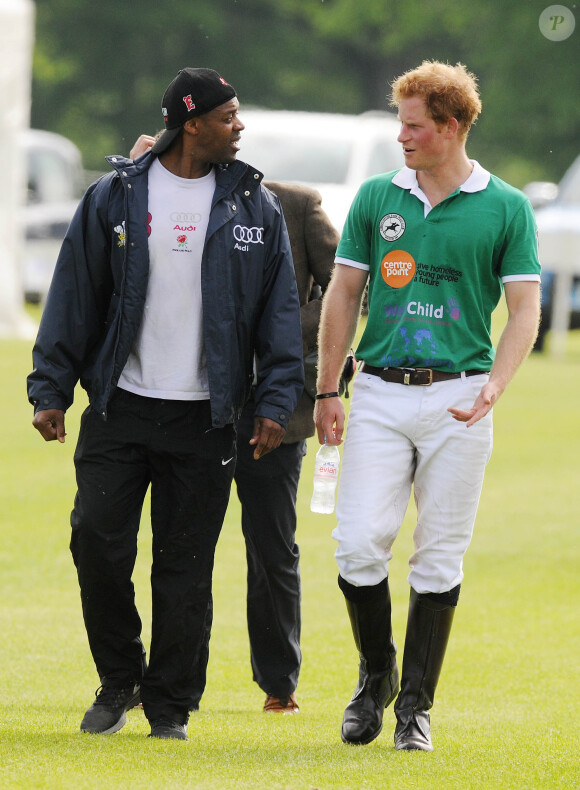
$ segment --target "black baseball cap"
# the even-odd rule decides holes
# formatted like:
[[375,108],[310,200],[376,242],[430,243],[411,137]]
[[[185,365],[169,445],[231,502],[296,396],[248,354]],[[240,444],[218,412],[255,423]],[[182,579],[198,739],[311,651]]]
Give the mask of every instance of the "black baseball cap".
[[181,128],[188,119],[205,114],[233,98],[237,95],[235,89],[213,69],[205,68],[183,68],[166,89],[162,101],[162,111],[165,123],[165,129],[154,144],[152,151],[157,154],[161,153],[167,149],[178,135]]

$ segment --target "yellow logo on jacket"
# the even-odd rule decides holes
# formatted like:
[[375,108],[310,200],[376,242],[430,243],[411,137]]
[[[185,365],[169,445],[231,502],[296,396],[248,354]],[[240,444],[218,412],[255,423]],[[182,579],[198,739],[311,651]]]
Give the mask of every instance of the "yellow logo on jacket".
[[117,243],[118,247],[125,247],[126,242],[125,220],[121,224],[114,227],[114,232],[118,234]]

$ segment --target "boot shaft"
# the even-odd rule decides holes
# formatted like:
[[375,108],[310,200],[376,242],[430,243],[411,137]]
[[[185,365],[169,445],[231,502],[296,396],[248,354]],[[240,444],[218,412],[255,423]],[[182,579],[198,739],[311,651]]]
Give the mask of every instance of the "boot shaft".
[[409,717],[413,710],[428,711],[432,706],[445,655],[456,606],[427,595],[421,595],[411,588],[407,627],[404,651],[400,694],[395,703],[395,712],[399,720]]
[[368,675],[381,674],[390,671],[396,654],[396,646],[393,639],[392,633],[390,592],[387,579],[375,586],[355,588],[339,576],[339,585],[345,596],[346,607],[351,624],[355,644],[360,655],[361,671]]

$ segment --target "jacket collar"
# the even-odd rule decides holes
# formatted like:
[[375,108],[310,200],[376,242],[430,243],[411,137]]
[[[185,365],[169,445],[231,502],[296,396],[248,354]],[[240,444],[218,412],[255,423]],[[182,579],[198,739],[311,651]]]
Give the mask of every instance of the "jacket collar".
[[260,171],[240,160],[237,160],[228,165],[217,165],[215,169],[216,171],[216,190],[214,200],[232,192],[235,188],[242,189],[248,198],[255,193],[263,179],[263,175]]
[[[263,180],[263,175],[260,171],[240,160],[236,160],[232,164],[215,166],[216,180],[216,196],[220,197],[233,191],[239,185],[243,186],[249,197],[253,194]],[[149,151],[138,158],[134,161],[123,156],[117,155],[107,156],[106,159],[113,168],[121,175],[128,177],[135,177],[147,172],[156,156]]]

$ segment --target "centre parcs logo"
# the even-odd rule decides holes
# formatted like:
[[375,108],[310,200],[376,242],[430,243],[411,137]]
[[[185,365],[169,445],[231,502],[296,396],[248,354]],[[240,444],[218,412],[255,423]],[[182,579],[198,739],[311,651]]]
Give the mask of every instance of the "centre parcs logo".
[[393,288],[397,289],[403,287],[413,280],[416,270],[416,265],[412,256],[407,252],[403,250],[393,250],[384,256],[381,263],[381,274],[386,284]]

